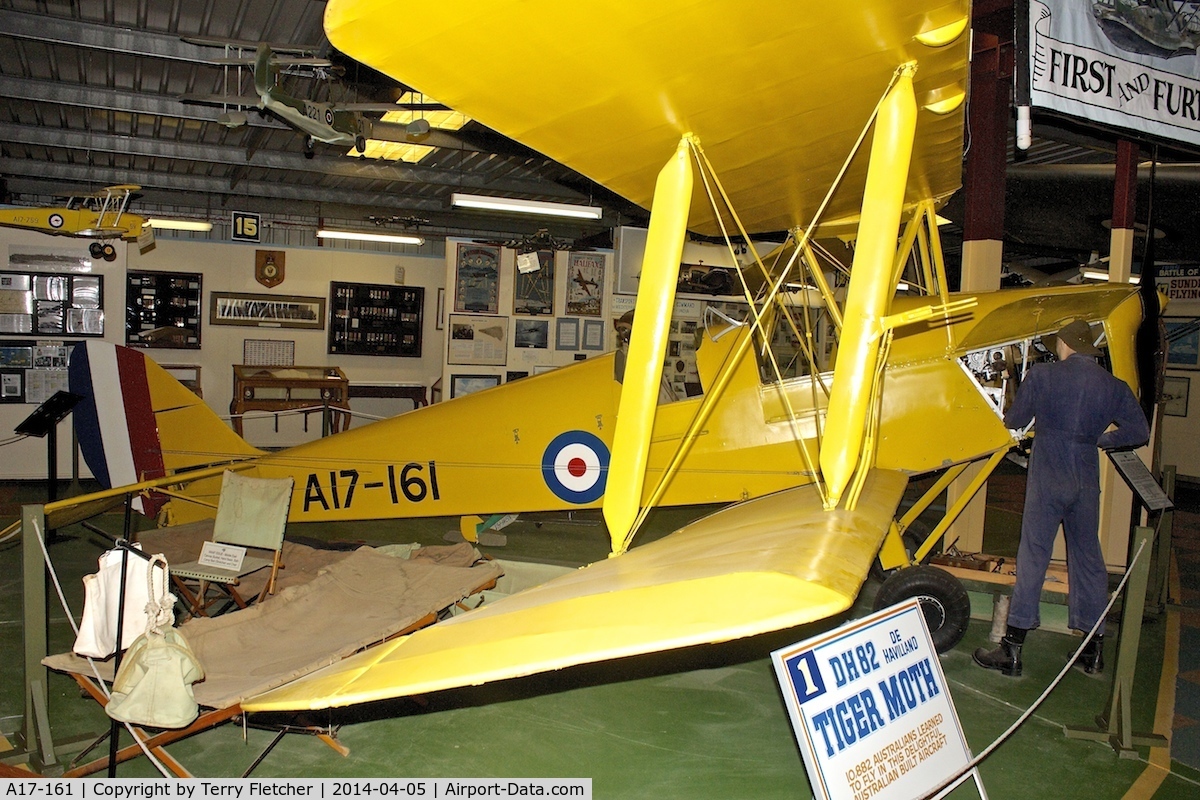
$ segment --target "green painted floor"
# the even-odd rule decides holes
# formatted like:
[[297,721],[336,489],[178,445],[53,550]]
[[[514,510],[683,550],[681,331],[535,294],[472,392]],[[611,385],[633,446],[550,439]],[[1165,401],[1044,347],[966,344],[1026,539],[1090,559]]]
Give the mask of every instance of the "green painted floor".
[[[839,624],[844,619],[733,643],[576,668],[549,675],[342,710],[310,721],[334,725],[351,754],[344,759],[314,737],[287,735],[254,771],[256,776],[453,777],[591,777],[596,798],[786,798],[810,796],[808,781],[769,662],[769,652]],[[1063,725],[1087,726],[1107,705],[1110,679],[1072,671],[1032,718],[981,765],[983,780],[990,798],[1120,799],[1150,767],[1146,748],[1134,759],[1118,759],[1108,745],[1065,738]],[[1063,664],[1077,639],[1038,630],[1027,641],[1024,676],[1014,679],[978,669],[970,661],[971,650],[987,643],[990,621],[974,621],[963,643],[941,659],[970,748],[981,752],[1041,693]],[[485,549],[496,557],[577,564],[607,552],[607,535],[596,514],[525,516],[505,530],[507,546]],[[20,545],[10,541],[0,545],[0,731],[11,733],[19,727],[21,710]],[[230,723],[168,747],[198,777],[240,776],[272,741],[274,733]],[[354,525],[292,526],[288,536],[343,541],[440,543],[445,532],[457,529],[456,518]],[[107,730],[108,717],[65,676],[51,675],[50,719],[56,743]],[[1152,728],[1167,628],[1165,615],[1144,626],[1133,702],[1135,729]],[[70,602],[79,613],[82,575],[92,571],[105,544],[95,535],[73,525],[49,548]],[[1154,798],[1200,797],[1200,772],[1174,761]],[[37,485],[0,485],[0,525],[16,518],[18,503],[38,500]],[[705,509],[658,511],[646,536],[663,535]],[[50,627],[52,649],[68,650],[72,634],[56,605]],[[144,758],[119,766],[122,778],[157,775]],[[878,584],[869,581],[850,617],[866,613]],[[98,521],[107,530],[118,531],[122,518],[109,514]],[[974,787],[964,786],[951,797],[976,797]]]

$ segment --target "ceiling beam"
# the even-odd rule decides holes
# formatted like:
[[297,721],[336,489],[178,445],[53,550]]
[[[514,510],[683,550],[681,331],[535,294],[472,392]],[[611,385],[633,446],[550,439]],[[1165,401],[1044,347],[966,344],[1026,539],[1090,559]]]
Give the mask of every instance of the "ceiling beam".
[[[79,131],[0,123],[0,141],[92,152],[99,152],[225,165],[241,168],[279,169],[328,175],[353,179],[431,185],[526,195],[577,202],[586,197],[578,192],[547,181],[508,179],[490,181],[469,172],[372,159],[320,156],[308,159],[297,153],[257,150],[248,157],[245,150],[239,147]],[[321,200],[313,193],[326,191],[315,187],[307,189],[313,200]]]
[[418,216],[439,218],[442,224],[465,228],[519,230],[532,226],[551,229],[563,225],[591,233],[611,227],[612,221],[551,223],[547,220],[513,221],[462,212],[451,212],[444,200],[415,198],[383,192],[369,193],[351,190],[321,189],[319,198],[302,186],[262,181],[243,181],[234,192],[225,178],[181,175],[147,172],[134,174],[127,170],[83,164],[37,162],[15,158],[0,158],[0,173],[9,176],[9,192],[43,193],[49,195],[62,195],[61,182],[70,182],[82,187],[136,182],[165,205],[175,204],[201,208],[211,208],[213,199],[223,208],[228,200],[235,198],[240,202],[254,203],[255,199],[291,201],[290,213],[313,216],[332,215],[335,205],[371,210],[367,213],[384,211],[417,212]]
[[218,64],[224,53],[222,48],[192,44],[177,36],[153,32],[87,22],[80,20],[9,10],[0,10],[0,30],[11,37],[47,43],[113,52],[129,55],[195,63]]
[[[97,111],[141,114],[214,123],[221,110],[181,102],[173,97],[45,80],[0,76],[0,97],[37,103],[57,104],[92,109]],[[247,124],[251,126],[287,130],[291,128],[273,117],[249,114]]]

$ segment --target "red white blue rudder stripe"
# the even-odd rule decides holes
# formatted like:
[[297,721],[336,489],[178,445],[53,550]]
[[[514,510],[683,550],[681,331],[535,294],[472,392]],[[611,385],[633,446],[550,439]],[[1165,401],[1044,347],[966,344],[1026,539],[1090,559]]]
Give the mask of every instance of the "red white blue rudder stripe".
[[[105,342],[91,341],[74,346],[69,366],[69,389],[83,398],[73,410],[74,425],[84,459],[95,477],[106,488],[119,487],[162,476],[165,472],[147,376],[145,356],[140,352]],[[134,507],[143,514],[154,515],[165,498],[135,498]]]

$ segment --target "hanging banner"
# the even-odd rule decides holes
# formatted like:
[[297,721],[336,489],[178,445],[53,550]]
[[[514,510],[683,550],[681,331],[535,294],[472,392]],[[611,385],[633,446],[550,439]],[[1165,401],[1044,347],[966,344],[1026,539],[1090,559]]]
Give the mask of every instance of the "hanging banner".
[[1152,2],[1145,0],[1029,0],[1031,105],[1092,121],[1138,131],[1171,141],[1200,145],[1200,2]]

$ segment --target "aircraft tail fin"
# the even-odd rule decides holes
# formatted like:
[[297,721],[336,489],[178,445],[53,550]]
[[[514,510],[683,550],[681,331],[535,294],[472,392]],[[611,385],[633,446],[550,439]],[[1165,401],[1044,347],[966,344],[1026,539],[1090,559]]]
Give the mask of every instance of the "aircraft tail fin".
[[[69,365],[69,390],[82,398],[73,411],[74,424],[83,457],[95,477],[106,488],[119,487],[189,469],[240,460],[262,454],[239,437],[196,395],[141,352],[101,341],[89,341],[74,346]],[[135,499],[135,509],[148,516],[155,515],[167,499],[159,494]]]

